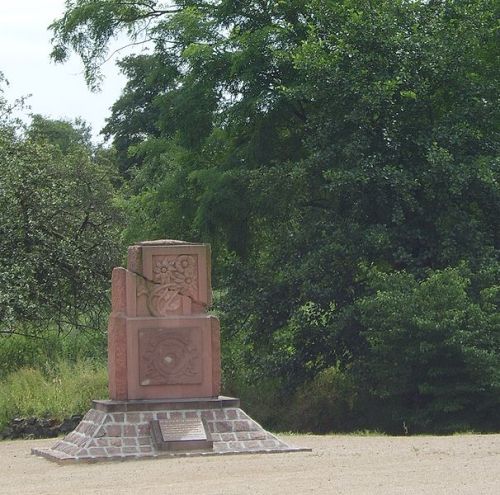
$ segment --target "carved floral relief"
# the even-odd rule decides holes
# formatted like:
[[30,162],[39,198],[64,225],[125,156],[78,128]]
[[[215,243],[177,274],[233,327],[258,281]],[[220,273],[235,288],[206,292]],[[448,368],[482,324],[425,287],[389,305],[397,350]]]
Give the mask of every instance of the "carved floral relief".
[[153,256],[153,282],[146,281],[138,286],[138,296],[145,295],[147,298],[147,305],[152,315],[160,317],[178,311],[181,306],[182,302],[181,296],[186,296],[194,300],[198,300],[198,265],[196,256],[186,255],[181,255],[177,256]]

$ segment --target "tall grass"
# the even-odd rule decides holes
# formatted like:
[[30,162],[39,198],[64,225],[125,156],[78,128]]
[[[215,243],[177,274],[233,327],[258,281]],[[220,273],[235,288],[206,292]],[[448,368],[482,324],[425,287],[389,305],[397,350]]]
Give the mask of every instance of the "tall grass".
[[81,359],[105,360],[107,351],[107,335],[105,331],[91,331],[86,332],[72,331],[62,334],[55,329],[51,329],[39,336],[28,336],[12,334],[8,335],[0,335],[0,379],[4,378],[11,373],[25,367],[40,369],[51,368],[53,363],[62,361],[75,362]]
[[11,373],[0,383],[0,428],[4,428],[13,417],[27,417],[31,416],[61,420],[72,415],[85,413],[90,407],[92,399],[107,397],[107,373],[105,361],[100,360],[82,359],[72,363],[65,361],[59,361],[54,365],[39,368],[25,367]]

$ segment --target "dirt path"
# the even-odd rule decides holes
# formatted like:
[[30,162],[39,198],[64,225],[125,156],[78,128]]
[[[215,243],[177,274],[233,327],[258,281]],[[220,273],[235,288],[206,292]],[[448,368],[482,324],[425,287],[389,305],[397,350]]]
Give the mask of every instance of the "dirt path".
[[431,495],[447,494],[500,495],[500,434],[494,435],[468,435],[445,437],[423,436],[419,437],[349,436],[281,436],[288,443],[312,448],[313,452],[274,454],[241,455],[222,457],[167,459],[61,466],[29,454],[32,446],[51,446],[53,440],[0,442],[0,495],[29,495],[110,494],[208,495],[337,494],[354,495],[427,494]]

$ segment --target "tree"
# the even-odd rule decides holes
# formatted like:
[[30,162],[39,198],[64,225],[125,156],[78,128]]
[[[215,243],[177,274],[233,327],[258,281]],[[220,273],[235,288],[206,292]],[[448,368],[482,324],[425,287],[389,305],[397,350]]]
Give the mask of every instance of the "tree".
[[449,432],[474,428],[498,429],[500,425],[496,411],[499,405],[500,379],[499,288],[494,285],[499,273],[495,270],[489,270],[492,286],[482,291],[476,303],[469,294],[471,281],[465,268],[432,272],[421,283],[408,273],[384,274],[376,271],[371,273],[369,283],[372,293],[359,300],[357,306],[369,346],[369,351],[360,363],[366,375],[364,379],[372,392],[390,413],[385,419],[386,425],[395,431],[401,431],[403,421],[413,434],[420,431]]
[[479,292],[493,287],[478,274],[497,265],[499,240],[500,194],[498,183],[498,86],[495,3],[490,0],[446,1],[286,0],[281,2],[188,0],[175,2],[167,9],[159,1],[74,1],[69,3],[64,16],[53,24],[55,60],[63,60],[72,49],[82,57],[90,85],[98,81],[98,67],[106,55],[107,42],[116,32],[127,31],[136,42],[149,39],[154,53],[125,59],[121,65],[129,79],[125,92],[115,104],[106,131],[115,138],[123,170],[131,179],[128,192],[129,239],[171,236],[212,242],[217,259],[215,280],[223,295],[219,307],[225,316],[226,339],[242,347],[234,354],[246,381],[271,375],[280,379],[280,391],[292,392],[328,368],[349,369],[371,352],[366,320],[359,317],[358,304],[371,290],[365,278],[366,265],[384,272],[404,271],[419,281],[426,278],[428,270],[442,270],[467,261],[476,284],[468,302],[479,305]]
[[100,328],[106,316],[110,273],[119,258],[119,212],[113,204],[112,168],[98,160],[90,149],[85,125],[73,127],[70,123],[50,120],[36,116],[26,130],[17,122],[6,119],[0,126],[0,332],[34,334],[55,326],[60,329],[83,328]]

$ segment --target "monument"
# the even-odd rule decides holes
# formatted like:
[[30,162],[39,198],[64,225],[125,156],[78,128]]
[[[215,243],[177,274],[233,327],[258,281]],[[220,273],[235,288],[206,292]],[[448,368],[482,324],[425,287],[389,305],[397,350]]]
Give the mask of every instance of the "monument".
[[224,454],[285,452],[308,450],[287,445],[251,419],[240,407],[239,399],[221,396],[220,331],[218,319],[206,312],[211,303],[210,245],[170,240],[141,242],[128,248],[128,268],[114,268],[112,276],[112,311],[109,319],[108,336],[109,400],[93,400],[93,406],[76,429],[47,449],[33,449],[32,453],[61,463],[79,461],[102,461],[167,456],[220,455]]

